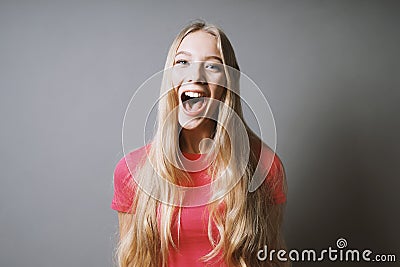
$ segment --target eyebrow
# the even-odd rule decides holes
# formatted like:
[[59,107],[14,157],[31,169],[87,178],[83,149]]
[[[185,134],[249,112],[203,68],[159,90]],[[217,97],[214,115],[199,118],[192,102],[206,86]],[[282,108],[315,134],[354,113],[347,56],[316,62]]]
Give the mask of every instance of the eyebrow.
[[[215,59],[219,61],[220,61],[221,65],[223,63],[222,59],[219,56],[213,55],[209,56],[208,56],[205,58],[206,60],[211,59]],[[176,53],[175,57],[181,54],[187,55],[188,56],[192,56],[192,54],[186,51],[178,51],[180,52]]]

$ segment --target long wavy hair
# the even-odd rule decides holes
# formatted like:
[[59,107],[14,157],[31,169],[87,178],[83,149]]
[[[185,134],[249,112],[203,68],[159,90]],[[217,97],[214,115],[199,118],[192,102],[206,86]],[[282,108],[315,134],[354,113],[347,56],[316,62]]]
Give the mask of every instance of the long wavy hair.
[[[248,189],[260,156],[260,149],[263,143],[244,123],[247,135],[229,136],[228,131],[237,127],[233,112],[244,122],[239,93],[239,75],[227,69],[232,68],[239,74],[239,68],[232,45],[222,30],[214,25],[208,24],[203,21],[194,21],[185,27],[177,36],[170,47],[165,66],[165,71],[173,66],[176,52],[181,42],[188,34],[198,31],[204,31],[216,37],[218,48],[226,71],[227,85],[234,90],[225,90],[222,100],[229,109],[220,107],[213,137],[214,144],[208,153],[214,160],[209,172],[213,183],[211,189],[213,202],[206,204],[210,215],[208,219],[208,236],[213,249],[201,259],[206,262],[220,255],[227,266],[253,267],[258,266],[272,266],[270,262],[262,262],[257,259],[257,252],[266,245],[276,250],[285,248],[281,231],[283,205],[274,205],[273,194],[276,184],[271,182],[250,193]],[[177,92],[171,89],[171,77],[166,71],[162,82],[158,109],[157,128],[147,154],[135,172],[135,180],[148,191],[137,189],[133,199],[131,219],[122,226],[126,230],[124,235],[120,237],[116,253],[119,267],[168,266],[168,249],[178,249],[179,245],[172,239],[171,226],[178,224],[178,243],[179,241],[179,220],[182,207],[163,203],[152,196],[161,196],[166,202],[173,203],[182,197],[178,191],[158,182],[157,177],[162,177],[167,181],[177,185],[187,185],[192,182],[188,173],[176,167],[180,165],[176,152],[179,147],[179,132],[180,128],[175,110],[179,104]],[[248,160],[243,161],[240,145],[247,141],[251,148]],[[237,177],[241,167],[241,162],[245,162],[244,173],[240,179]],[[213,237],[212,230],[213,222],[218,230],[219,238]],[[269,181],[277,181],[284,178],[284,172],[278,177]],[[275,263],[280,266],[285,264],[281,262]],[[229,157],[234,164],[229,164]]]

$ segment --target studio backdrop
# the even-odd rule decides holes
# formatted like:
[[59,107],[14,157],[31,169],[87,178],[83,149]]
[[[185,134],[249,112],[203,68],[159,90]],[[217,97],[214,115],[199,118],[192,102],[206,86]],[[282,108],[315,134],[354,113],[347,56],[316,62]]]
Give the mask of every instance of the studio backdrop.
[[[297,250],[312,249],[319,251],[330,248],[370,249],[376,255],[397,255],[397,262],[382,262],[380,266],[398,266],[400,255],[399,229],[400,143],[400,88],[399,47],[400,3],[395,1],[200,1],[102,1],[0,1],[0,167],[0,267],[29,267],[114,266],[113,255],[116,243],[117,215],[110,207],[113,191],[113,173],[115,165],[122,157],[122,124],[125,111],[134,91],[153,74],[163,69],[168,48],[178,31],[190,21],[199,18],[222,27],[232,41],[241,70],[258,85],[270,105],[276,124],[276,151],[285,166],[288,188],[284,230],[288,248]],[[318,266],[372,266],[366,262],[332,261],[326,258]],[[297,261],[293,266],[311,266],[311,261]]]

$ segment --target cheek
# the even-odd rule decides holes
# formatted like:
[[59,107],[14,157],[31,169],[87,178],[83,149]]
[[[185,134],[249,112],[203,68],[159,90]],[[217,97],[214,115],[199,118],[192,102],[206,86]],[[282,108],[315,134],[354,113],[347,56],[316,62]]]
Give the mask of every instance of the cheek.
[[213,86],[212,91],[212,98],[219,100],[221,100],[224,94],[225,94],[225,90],[226,90],[224,87],[220,86]]
[[172,86],[175,88],[182,84],[184,76],[184,75],[183,71],[176,68],[172,68],[171,72],[171,76]]

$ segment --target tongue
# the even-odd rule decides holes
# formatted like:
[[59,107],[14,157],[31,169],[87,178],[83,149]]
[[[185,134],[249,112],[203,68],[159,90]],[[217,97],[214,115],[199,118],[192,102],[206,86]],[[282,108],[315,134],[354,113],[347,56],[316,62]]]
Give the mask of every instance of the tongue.
[[202,107],[204,99],[191,99],[191,100],[187,100],[184,104],[185,109],[191,112],[193,112],[197,111]]

